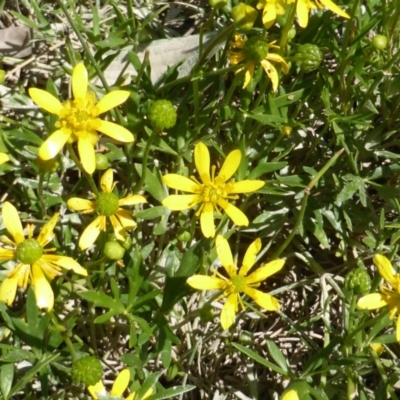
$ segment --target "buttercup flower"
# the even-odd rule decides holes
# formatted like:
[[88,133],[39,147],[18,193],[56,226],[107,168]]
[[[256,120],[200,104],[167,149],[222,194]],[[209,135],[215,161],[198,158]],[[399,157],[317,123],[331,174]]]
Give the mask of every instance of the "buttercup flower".
[[29,88],[29,95],[35,103],[50,113],[57,115],[59,119],[55,126],[57,130],[50,135],[41,146],[39,150],[39,157],[44,160],[52,159],[58,154],[66,143],[72,143],[77,141],[78,152],[85,171],[92,175],[95,169],[95,154],[94,147],[99,139],[98,131],[118,141],[126,143],[134,141],[133,135],[125,128],[115,123],[100,119],[99,115],[125,102],[129,96],[129,91],[118,90],[108,93],[96,104],[96,98],[94,92],[88,92],[88,76],[87,71],[83,63],[79,63],[74,67],[72,75],[72,89],[74,100],[68,100],[63,103],[46,91],[35,88]]
[[83,250],[88,248],[95,242],[101,231],[106,231],[106,223],[108,217],[114,230],[115,235],[118,240],[124,241],[127,236],[127,230],[135,229],[136,223],[132,218],[132,212],[120,207],[146,203],[147,201],[144,196],[138,195],[129,195],[121,200],[113,192],[115,185],[113,181],[113,173],[112,169],[108,169],[103,175],[100,182],[102,193],[99,194],[95,200],[90,200],[79,198],[72,198],[67,201],[67,207],[74,211],[81,211],[85,214],[97,212],[99,214],[95,220],[87,226],[80,238],[79,243],[79,247]]
[[[374,261],[379,273],[386,283],[380,284],[380,293],[373,293],[364,296],[358,300],[357,306],[362,309],[372,310],[381,308],[385,306],[389,308],[389,317],[391,321],[397,313],[399,315],[400,307],[400,275],[396,273],[388,259],[382,255],[376,254],[374,257]],[[400,343],[400,318],[398,318],[396,328],[396,340]]]
[[254,74],[255,67],[257,64],[261,64],[272,83],[273,92],[277,90],[279,83],[279,78],[277,70],[270,61],[281,64],[284,74],[288,73],[289,68],[285,60],[280,55],[269,52],[270,48],[279,48],[279,46],[274,45],[275,42],[268,43],[263,39],[259,37],[253,37],[245,41],[241,35],[235,35],[234,41],[229,43],[235,50],[228,51],[228,57],[231,64],[236,65],[244,61],[246,61],[244,65],[235,72],[245,71],[245,77],[243,87],[244,89],[250,83]]
[[261,249],[261,240],[257,239],[250,245],[245,254],[241,268],[237,272],[237,261],[233,259],[232,252],[226,239],[222,236],[218,235],[216,241],[216,248],[218,256],[228,276],[228,279],[216,271],[214,271],[214,276],[196,275],[190,277],[186,282],[195,289],[206,290],[219,290],[223,291],[222,297],[227,297],[221,313],[221,324],[224,329],[228,329],[234,322],[237,311],[239,302],[243,311],[245,308],[240,296],[241,293],[245,293],[250,297],[261,307],[269,311],[275,311],[279,309],[280,305],[277,299],[270,295],[255,289],[260,283],[270,276],[282,269],[285,261],[281,258],[268,263],[248,275],[248,273],[255,263],[257,255]]
[[[327,8],[338,15],[345,18],[350,18],[350,16],[333,2],[330,0],[297,0],[296,5],[296,12],[298,20],[299,25],[303,28],[307,27],[309,18],[309,10],[320,8],[319,9]],[[287,0],[287,3],[294,3],[295,0]]]
[[87,271],[79,265],[76,261],[69,257],[48,253],[56,249],[43,249],[55,236],[53,232],[60,213],[56,214],[44,225],[36,239],[33,238],[34,225],[27,225],[27,239],[25,236],[17,209],[10,203],[5,201],[2,211],[2,217],[6,228],[12,239],[6,236],[2,236],[0,240],[5,246],[0,249],[0,261],[13,260],[17,262],[17,266],[9,273],[1,285],[0,290],[0,301],[4,301],[7,305],[11,305],[15,299],[17,287],[23,287],[25,290],[29,281],[32,285],[36,298],[37,306],[48,311],[52,310],[54,303],[54,295],[51,287],[47,279],[52,279],[61,274],[62,268],[73,271],[79,275],[87,276]]
[[5,163],[10,160],[8,155],[6,153],[0,152],[0,165],[4,164]]
[[262,20],[264,25],[267,29],[271,27],[275,22],[277,15],[284,15],[286,10],[287,3],[286,0],[259,0],[257,5],[257,9],[262,9],[263,11]]
[[235,194],[252,192],[261,188],[265,183],[260,180],[247,180],[236,182],[233,179],[227,182],[234,174],[238,168],[241,160],[241,154],[240,150],[235,150],[229,153],[217,177],[215,174],[216,167],[212,165],[210,174],[210,155],[208,149],[203,143],[199,142],[196,146],[194,152],[194,159],[197,171],[200,177],[201,183],[193,176],[189,178],[176,174],[168,174],[162,177],[163,182],[171,188],[187,192],[193,194],[177,195],[170,195],[161,203],[172,210],[184,210],[200,204],[195,216],[200,216],[200,223],[202,232],[206,238],[215,237],[214,210],[222,209],[232,220],[237,226],[248,226],[249,220],[243,212],[226,200],[233,200],[239,197]]
[[[128,387],[130,378],[130,373],[128,369],[123,369],[118,375],[112,387],[110,395],[115,397],[122,398],[123,394]],[[98,400],[98,395],[102,395],[104,396],[108,394],[103,383],[100,381],[94,385],[88,386],[88,389],[91,395],[94,400]],[[147,399],[153,393],[153,389],[151,387],[146,393],[142,399]],[[129,396],[123,399],[127,400],[134,400],[136,397],[136,392],[132,392]]]

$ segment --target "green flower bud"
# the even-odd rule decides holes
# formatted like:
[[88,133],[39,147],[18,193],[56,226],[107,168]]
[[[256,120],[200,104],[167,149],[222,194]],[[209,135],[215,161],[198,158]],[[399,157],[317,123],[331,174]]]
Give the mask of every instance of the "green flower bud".
[[109,169],[109,162],[107,156],[101,153],[97,153],[96,152],[95,157],[96,170],[106,170],[108,167]]
[[231,13],[232,18],[237,26],[239,28],[245,31],[250,30],[253,26],[257,18],[258,14],[257,10],[252,7],[247,5],[243,3],[239,3],[238,5],[232,8]]
[[177,235],[178,240],[182,242],[189,242],[191,239],[191,235],[189,231],[183,228],[180,228]]
[[78,383],[82,383],[86,386],[94,385],[101,380],[103,373],[103,369],[100,361],[96,358],[92,356],[86,356],[75,361],[72,366],[71,375],[73,380]]
[[377,34],[372,40],[372,45],[378,50],[383,50],[387,47],[388,41],[387,37],[383,35]]
[[263,39],[259,37],[252,37],[245,42],[243,51],[246,57],[246,60],[252,61],[257,64],[264,60],[268,54],[269,50],[269,46],[267,42]]
[[151,106],[150,111],[148,117],[153,127],[161,131],[165,129],[171,128],[176,125],[177,115],[176,110],[172,103],[168,100],[156,100]]
[[352,270],[347,274],[345,278],[344,285],[345,289],[357,295],[363,295],[367,294],[370,290],[371,286],[371,279],[369,275],[365,269],[359,267]]
[[119,208],[119,198],[113,193],[100,193],[97,198],[96,202],[96,206],[97,210],[101,215],[110,216],[114,215],[118,210]]
[[288,40],[292,40],[296,35],[296,30],[295,28],[291,28],[288,33],[287,36]]
[[283,135],[290,136],[292,131],[292,127],[288,126],[284,126],[281,128],[281,132]]
[[0,82],[1,86],[3,83],[4,85],[5,79],[6,72],[2,69],[0,69]]
[[106,242],[106,243],[103,250],[103,254],[107,257],[112,260],[119,260],[123,258],[125,251],[124,247],[122,247],[119,243],[115,241],[110,241],[112,242]]
[[23,241],[17,246],[16,251],[16,255],[18,260],[24,264],[32,265],[42,257],[43,253],[43,247],[39,244],[37,240],[31,238]]
[[227,0],[209,0],[209,3],[211,7],[215,8],[220,9],[224,8],[227,4]]
[[295,56],[299,64],[302,71],[305,72],[311,72],[317,69],[323,60],[323,54],[319,47],[313,44],[307,43],[309,44],[299,45],[298,50]]

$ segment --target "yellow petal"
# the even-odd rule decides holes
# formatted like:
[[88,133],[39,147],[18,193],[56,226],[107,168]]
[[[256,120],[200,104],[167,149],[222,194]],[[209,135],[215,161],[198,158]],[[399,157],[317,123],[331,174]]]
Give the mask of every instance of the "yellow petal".
[[123,369],[118,375],[112,387],[111,394],[112,396],[116,396],[121,397],[123,393],[127,388],[129,383],[130,377],[130,371],[127,369]]
[[51,113],[60,116],[63,109],[62,103],[55,97],[51,94],[46,91],[40,89],[34,88],[30,88],[28,91],[30,96],[34,102],[42,108]]
[[14,275],[14,276],[10,278],[6,278],[2,283],[0,287],[0,301],[4,302],[5,303],[9,306],[12,304],[15,298],[19,277],[19,275]]
[[360,309],[364,309],[371,310],[380,308],[388,305],[388,299],[386,295],[379,293],[374,293],[366,295],[358,300],[357,305]]
[[274,93],[277,89],[279,84],[279,77],[277,72],[274,66],[268,61],[264,59],[264,60],[261,61],[261,64],[272,83],[272,89]]
[[162,177],[162,179],[163,183],[167,185],[168,187],[186,192],[193,193],[199,192],[201,189],[200,185],[188,178],[181,175],[175,174],[167,174]]
[[96,209],[96,205],[95,201],[88,200],[80,198],[70,198],[67,202],[67,204],[68,208],[74,211],[86,211],[88,210],[93,211]]
[[382,255],[376,254],[374,257],[374,261],[375,265],[377,268],[379,273],[384,280],[389,283],[392,287],[396,287],[397,285],[395,277],[396,273],[391,263],[386,257]]
[[57,156],[57,155],[61,150],[71,135],[71,133],[65,130],[57,130],[50,135],[40,147],[38,155],[43,160],[49,160]]
[[184,210],[192,207],[200,203],[202,200],[201,196],[193,194],[189,194],[191,195],[171,195],[166,198],[162,201],[162,204],[166,207],[170,208],[170,209],[175,211]]
[[245,254],[242,265],[239,272],[240,275],[245,276],[255,263],[257,255],[261,249],[262,243],[261,241],[258,237],[248,248]]
[[214,213],[214,208],[212,203],[205,203],[200,216],[200,222],[201,230],[203,234],[206,238],[213,238],[215,235],[215,229],[213,211]]
[[134,138],[131,132],[122,126],[112,122],[98,119],[98,125],[96,128],[98,131],[120,142],[126,143],[130,143],[134,141]]
[[122,90],[117,90],[107,94],[98,102],[96,106],[98,115],[99,115],[110,110],[115,107],[116,107],[125,102],[128,98],[131,92]]
[[94,173],[96,167],[95,154],[94,148],[91,142],[88,138],[79,138],[78,141],[78,151],[80,159],[80,160],[85,171],[89,174],[93,174],[93,171]]
[[126,239],[127,235],[127,233],[121,223],[115,215],[112,215],[108,218],[110,218],[110,221],[113,227],[114,232],[117,239],[118,240],[124,241]]
[[296,391],[292,389],[284,393],[281,400],[299,400],[299,399],[298,395]]
[[217,203],[223,209],[236,225],[241,226],[248,226],[249,222],[249,221],[245,214],[235,206],[231,204],[227,201],[224,199],[219,199]]
[[34,290],[36,301],[38,308],[42,309],[46,309],[46,311],[50,311],[53,309],[54,301],[54,294],[50,284],[46,278],[43,272],[36,262],[32,267],[32,286]]
[[[9,249],[0,248],[0,260],[9,260],[16,259],[16,257],[15,250]],[[4,240],[4,239],[5,238],[1,239]]]
[[101,190],[105,193],[111,193],[113,189],[113,171],[110,167],[102,176],[100,182]]
[[56,225],[59,217],[59,213],[57,213],[53,215],[53,216],[43,227],[40,232],[40,233],[37,238],[38,243],[43,247],[47,245],[49,242],[53,240],[54,236],[54,232],[53,232]]
[[105,226],[105,216],[98,216],[92,223],[88,225],[82,234],[79,240],[79,246],[81,250],[84,250],[91,246],[96,240],[100,233],[102,227]]
[[119,206],[134,205],[140,204],[147,203],[147,199],[143,196],[139,195],[131,195],[119,200]]
[[207,146],[200,141],[195,147],[194,154],[194,158],[197,171],[202,182],[206,184],[210,182],[210,155]]
[[[246,283],[249,284],[261,282],[263,281],[270,276],[281,270],[284,265],[285,261],[285,260],[281,259],[277,259],[259,268],[248,276],[247,278],[246,276]],[[240,273],[244,276],[241,269]]]
[[230,194],[239,193],[247,193],[256,191],[265,185],[265,182],[260,180],[242,180],[244,181],[235,182],[233,185],[233,189],[229,191]]
[[6,153],[0,152],[0,165],[1,165],[9,161],[10,159],[8,155]]
[[244,291],[247,295],[253,299],[259,306],[266,310],[271,311],[276,311],[280,308],[280,304],[278,300],[274,297],[266,293],[264,293],[260,291],[250,287],[246,287]]
[[133,220],[131,211],[122,209],[119,209],[116,213],[115,215],[119,220],[122,226],[125,230],[130,230],[136,228],[137,225],[135,221]]
[[308,23],[309,16],[308,15],[308,11],[307,0],[297,0],[296,11],[297,16],[299,25],[303,28],[307,27]]
[[87,276],[87,270],[84,268],[76,261],[73,258],[65,256],[61,256],[52,254],[44,254],[41,259],[45,262],[56,265],[67,270],[71,270],[76,273],[83,276]]
[[92,385],[88,386],[88,389],[91,395],[94,400],[98,400],[97,394],[106,395],[106,390],[101,380],[94,385]]
[[238,168],[240,164],[242,155],[241,156],[241,151],[237,149],[229,153],[225,160],[223,164],[216,180],[220,183],[224,183],[231,178]]
[[279,55],[275,53],[269,53],[266,58],[277,63],[281,64],[283,72],[286,74],[289,72],[289,68],[285,60]]
[[239,296],[235,293],[229,295],[222,309],[220,319],[221,317],[221,325],[224,330],[227,330],[234,323],[236,312],[238,306],[237,303],[238,301],[237,296]]
[[398,315],[397,319],[396,328],[396,339],[399,343],[400,341],[400,318]]
[[253,78],[255,65],[254,62],[248,62],[245,68],[245,77],[244,81],[243,88],[246,88]]
[[78,99],[79,98],[84,99],[86,96],[88,85],[88,74],[86,69],[83,63],[81,62],[76,65],[73,70],[72,75],[72,90],[74,98],[74,99]]
[[211,276],[199,275],[195,275],[189,278],[188,278],[186,282],[192,287],[199,290],[223,290],[226,284],[223,280],[216,277]]
[[269,29],[274,23],[276,19],[276,7],[275,2],[270,2],[268,0],[263,11],[262,22],[266,29]]
[[3,206],[2,212],[3,222],[7,230],[13,238],[17,245],[21,243],[24,239],[23,227],[17,210],[12,204],[6,201]]
[[232,253],[228,242],[222,235],[218,235],[216,239],[216,250],[219,258],[222,264],[230,277],[236,274],[236,266],[234,262]]
[[344,11],[334,3],[330,0],[320,0],[321,3],[327,8],[338,15],[343,17],[346,18],[350,18],[350,16]]

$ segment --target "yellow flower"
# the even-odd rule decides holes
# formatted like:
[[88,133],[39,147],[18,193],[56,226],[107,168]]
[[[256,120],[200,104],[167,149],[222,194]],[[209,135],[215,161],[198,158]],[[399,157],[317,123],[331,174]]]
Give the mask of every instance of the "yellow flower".
[[176,174],[168,174],[162,177],[163,182],[171,188],[187,192],[193,194],[177,195],[170,195],[161,203],[172,210],[184,210],[200,204],[195,216],[200,216],[200,223],[202,232],[206,238],[215,237],[214,210],[221,208],[229,216],[236,225],[241,226],[248,226],[249,220],[243,212],[226,200],[239,198],[236,194],[253,192],[261,188],[265,183],[260,180],[247,180],[236,182],[233,179],[227,182],[234,174],[238,168],[241,160],[241,154],[240,150],[235,150],[229,153],[217,177],[215,174],[216,167],[212,165],[210,174],[210,155],[208,149],[203,143],[199,142],[196,146],[194,152],[194,159],[197,171],[200,177],[201,183],[193,176],[189,178]]
[[223,236],[218,235],[216,241],[216,249],[219,258],[228,275],[227,279],[216,271],[214,276],[194,275],[187,280],[187,283],[195,289],[206,290],[219,290],[223,291],[222,296],[227,298],[221,313],[221,324],[224,329],[228,329],[234,322],[236,313],[238,312],[238,303],[245,309],[244,305],[239,294],[244,293],[250,297],[261,307],[269,311],[275,311],[280,308],[280,304],[276,298],[268,294],[262,292],[256,289],[265,279],[279,271],[283,266],[285,261],[282,259],[275,260],[259,268],[247,276],[248,273],[255,263],[257,255],[261,249],[261,240],[257,239],[250,245],[245,254],[241,268],[237,271],[236,260],[234,261],[228,242]]
[[286,0],[259,0],[257,5],[257,9],[262,9],[263,11],[262,20],[264,25],[267,29],[271,27],[275,22],[277,15],[284,15],[286,10],[287,5]]
[[107,218],[109,218],[117,239],[124,241],[127,236],[127,230],[135,229],[136,223],[132,218],[132,212],[120,207],[139,204],[147,202],[144,196],[138,195],[129,195],[125,198],[119,199],[113,192],[115,185],[113,181],[113,173],[112,169],[108,169],[103,175],[100,182],[102,193],[99,194],[95,200],[90,200],[79,198],[72,198],[67,201],[68,208],[75,211],[81,211],[85,214],[97,212],[99,214],[93,222],[87,226],[80,238],[79,243],[79,247],[83,250],[88,248],[95,242],[101,231],[106,231],[106,224]]
[[[386,283],[392,287],[390,289],[386,284],[381,284],[380,289],[381,293],[375,293],[369,294],[359,299],[357,304],[359,308],[363,309],[372,310],[381,308],[387,306],[390,312],[389,317],[391,321],[397,313],[398,314],[400,310],[400,275],[395,272],[389,260],[383,255],[376,254],[374,257],[374,261],[379,273]],[[396,338],[399,343],[400,341],[400,318],[398,318],[396,328]]]
[[0,152],[0,165],[1,165],[9,161],[10,160],[8,155],[6,153]]
[[[123,369],[118,375],[112,387],[110,395],[116,397],[121,398],[124,392],[128,388],[130,377],[130,373],[128,369]],[[91,395],[94,400],[98,400],[98,395],[106,396],[107,394],[106,390],[102,381],[100,381],[94,385],[89,386],[88,389]],[[153,389],[151,387],[142,398],[147,399],[153,393]],[[136,397],[136,392],[132,392],[129,396],[124,399],[128,400],[134,400]]]
[[280,47],[273,44],[276,42],[268,43],[263,39],[259,37],[253,37],[245,41],[242,36],[235,34],[234,41],[229,44],[237,50],[227,52],[231,64],[236,65],[245,60],[245,65],[238,69],[236,72],[245,71],[245,76],[243,88],[247,87],[251,81],[254,74],[255,66],[260,63],[272,83],[272,90],[276,91],[279,84],[279,78],[277,70],[270,61],[281,64],[284,74],[288,73],[289,68],[285,60],[278,54],[269,52],[269,48],[278,48]]
[[57,130],[51,134],[41,146],[39,150],[39,157],[43,160],[48,160],[56,157],[66,143],[72,143],[76,141],[80,158],[86,172],[92,174],[95,169],[95,154],[94,147],[99,139],[98,131],[120,142],[128,143],[134,140],[132,133],[120,125],[100,119],[99,115],[125,102],[129,96],[129,91],[118,90],[108,93],[96,104],[95,94],[88,91],[88,76],[87,71],[83,63],[79,63],[74,67],[72,75],[72,89],[74,100],[68,100],[63,103],[46,91],[35,88],[29,88],[29,94],[34,102],[47,111],[58,116],[60,120],[55,124]]
[[55,236],[53,232],[59,216],[58,212],[44,225],[36,239],[33,238],[34,225],[27,225],[28,238],[26,240],[18,212],[15,207],[9,202],[5,202],[2,211],[2,215],[3,221],[7,230],[12,237],[2,236],[0,240],[6,247],[0,248],[0,261],[13,260],[17,262],[17,266],[12,271],[8,273],[0,288],[0,301],[5,302],[8,306],[12,304],[16,295],[17,286],[22,287],[26,289],[29,280],[33,287],[38,307],[46,309],[48,311],[52,310],[54,303],[54,295],[51,287],[46,277],[52,279],[61,274],[62,268],[73,271],[79,275],[87,276],[87,271],[79,265],[76,261],[69,257],[52,254],[46,254],[56,249],[43,249]]
[[[350,16],[333,2],[330,0],[297,0],[296,7],[296,12],[299,24],[303,28],[307,27],[309,18],[309,12],[311,9],[315,9],[319,8],[322,9],[325,7],[340,16],[346,18],[350,18]],[[292,3],[296,0],[287,0],[287,3]]]
[[292,389],[284,393],[281,400],[299,400],[299,397],[296,391]]

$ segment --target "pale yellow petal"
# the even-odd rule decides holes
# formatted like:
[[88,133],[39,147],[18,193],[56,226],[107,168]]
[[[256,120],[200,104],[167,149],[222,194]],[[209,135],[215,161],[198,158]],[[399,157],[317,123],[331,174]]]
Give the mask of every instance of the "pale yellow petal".
[[245,68],[245,76],[244,81],[243,88],[246,88],[251,81],[253,77],[254,73],[255,66],[254,62],[248,62]]
[[219,183],[224,183],[232,177],[238,168],[240,164],[242,155],[241,156],[241,151],[238,149],[229,153],[225,160],[223,164],[216,180]]
[[175,211],[184,210],[192,207],[198,204],[202,201],[202,197],[198,195],[194,194],[189,194],[191,195],[171,195],[166,198],[162,201],[162,204],[166,207],[170,208],[170,209]]
[[65,256],[61,256],[53,254],[44,254],[42,257],[43,261],[48,262],[46,263],[54,264],[58,266],[67,270],[71,270],[76,273],[83,276],[87,276],[87,270],[84,268],[76,261],[73,258]]
[[97,119],[98,125],[96,128],[98,131],[120,142],[126,143],[130,143],[134,141],[133,135],[130,131],[118,124],[108,121]]
[[130,371],[127,369],[123,369],[118,375],[112,387],[111,394],[113,396],[121,397],[128,386],[130,378]]
[[206,184],[210,183],[210,156],[209,151],[206,145],[200,142],[195,146],[194,154],[194,158],[197,171],[202,182]]
[[134,205],[140,204],[147,203],[147,199],[144,196],[140,195],[131,195],[119,200],[119,206]]
[[126,101],[129,97],[130,93],[129,91],[120,90],[116,90],[107,94],[98,102],[96,106],[98,114],[99,115],[112,109],[118,106]]
[[105,193],[111,193],[113,189],[113,171],[110,167],[102,176],[100,182],[101,190]]
[[97,394],[106,395],[106,390],[101,380],[94,385],[92,385],[88,386],[88,389],[91,395],[94,400],[98,400],[98,398]]
[[296,11],[297,16],[299,25],[303,28],[307,27],[308,23],[309,16],[309,12],[307,4],[307,0],[297,0]]
[[389,283],[392,287],[396,287],[397,285],[397,281],[395,277],[396,273],[390,261],[385,256],[378,254],[377,253],[374,257],[374,263],[377,268],[379,273],[384,280]]
[[127,235],[127,233],[119,220],[115,215],[112,215],[108,218],[110,218],[110,221],[113,227],[114,232],[117,239],[118,240],[124,241],[126,239]]
[[53,215],[53,216],[43,227],[40,232],[37,238],[38,243],[43,247],[47,245],[50,241],[52,241],[55,235],[54,234],[54,229],[57,223],[59,217],[59,213],[57,213]]
[[19,277],[18,275],[14,275],[14,276],[10,278],[6,278],[2,283],[0,287],[0,301],[4,302],[5,303],[9,306],[12,304],[15,298],[18,284]]
[[136,228],[137,224],[133,219],[132,216],[132,211],[121,209],[119,209],[116,213],[115,215],[119,220],[122,226],[125,230],[130,230]]
[[25,239],[24,236],[22,224],[17,210],[12,204],[6,201],[3,205],[2,212],[3,222],[7,230],[14,240],[17,245],[21,243]]
[[234,262],[232,253],[228,242],[222,235],[218,235],[216,239],[216,250],[219,258],[223,266],[227,272],[230,277],[236,274],[236,266]]
[[350,18],[350,16],[343,10],[330,0],[320,0],[321,3],[327,8],[338,15],[345,18]]
[[277,90],[279,83],[279,77],[277,71],[273,65],[268,61],[264,59],[264,60],[261,61],[261,64],[269,78],[271,80],[273,92],[277,91]]
[[72,210],[75,211],[94,211],[96,208],[96,202],[94,201],[89,200],[80,198],[77,198],[73,197],[75,198],[70,198],[67,202],[67,207]]
[[88,74],[86,68],[82,62],[76,65],[73,69],[72,76],[72,91],[75,100],[79,98],[84,99],[86,96],[88,85]]
[[219,199],[217,203],[223,209],[236,225],[241,226],[248,226],[249,222],[249,221],[245,214],[239,209],[224,199]]
[[201,189],[200,185],[188,178],[178,174],[167,174],[162,177],[162,179],[163,183],[167,185],[168,187],[186,192],[193,193],[198,193]]
[[32,285],[35,295],[38,308],[43,309],[47,311],[52,311],[54,304],[54,294],[50,284],[46,278],[43,272],[36,262],[32,267],[32,274],[31,272],[32,280]]
[[265,182],[260,180],[242,180],[244,181],[239,181],[234,183],[233,185],[233,189],[229,191],[230,194],[241,193],[248,193],[256,191],[265,185]]
[[0,153],[0,165],[1,165],[9,161],[10,159],[8,155],[8,154],[1,152]]
[[51,113],[60,116],[63,109],[62,103],[55,97],[51,94],[46,91],[40,89],[34,88],[30,88],[28,91],[30,96],[34,102],[42,108]]
[[237,295],[238,294],[234,293],[229,295],[222,309],[220,318],[221,320],[221,325],[224,330],[225,330],[229,329],[232,324],[234,323],[235,319],[236,312],[238,307],[238,302]]
[[274,297],[266,293],[264,293],[256,289],[250,287],[246,287],[244,291],[247,295],[253,299],[259,306],[266,310],[271,311],[276,311],[280,308],[280,304],[278,300]]
[[223,290],[226,284],[222,279],[212,276],[199,275],[195,275],[189,278],[188,278],[186,282],[192,287],[199,290]]
[[8,249],[0,248],[0,259],[1,261],[6,260],[11,260],[16,258],[15,250],[11,249]]
[[[272,261],[261,267],[256,270],[248,276],[246,278],[246,283],[249,284],[261,282],[268,278],[270,276],[271,276],[282,269],[284,265],[285,261],[285,260],[281,259],[277,259],[277,260]],[[241,275],[242,273],[242,269],[241,271]]]
[[83,137],[85,138],[79,138],[78,141],[78,151],[81,163],[82,163],[83,167],[88,174],[92,174],[95,170],[96,166],[95,153],[93,145],[89,139],[90,138]]
[[215,235],[215,231],[214,218],[213,214],[214,212],[214,208],[212,203],[205,203],[200,216],[200,222],[201,230],[203,234],[206,238],[213,238]]
[[71,132],[64,130],[57,130],[50,135],[40,147],[38,153],[39,157],[43,160],[49,160],[57,156],[57,155],[61,150],[71,135]]
[[96,218],[93,222],[86,227],[79,240],[79,246],[81,250],[84,250],[91,246],[96,240],[99,235],[101,230],[104,225],[105,227],[105,219],[106,217],[101,215]]
[[243,276],[245,276],[255,263],[257,255],[261,249],[262,244],[261,239],[257,238],[256,240],[251,243],[246,252],[243,261],[242,266],[240,269],[239,274]]
[[374,293],[366,295],[358,300],[357,305],[360,309],[374,310],[388,305],[388,299],[386,295],[379,293]]

